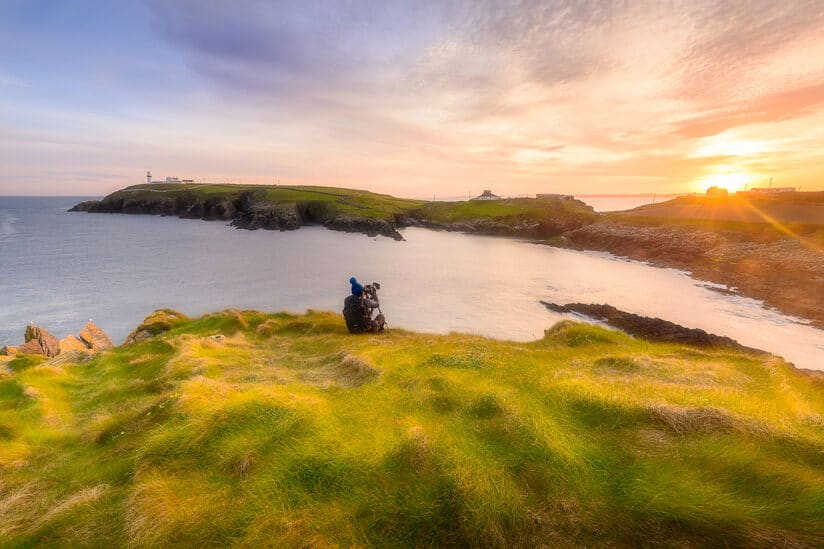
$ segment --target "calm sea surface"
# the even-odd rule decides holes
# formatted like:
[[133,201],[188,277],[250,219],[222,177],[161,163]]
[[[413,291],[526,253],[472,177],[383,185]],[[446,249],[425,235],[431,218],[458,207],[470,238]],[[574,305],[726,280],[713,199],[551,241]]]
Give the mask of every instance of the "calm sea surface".
[[25,326],[32,320],[62,337],[77,332],[90,317],[119,342],[153,309],[171,306],[193,316],[230,307],[301,312],[308,308],[340,311],[353,274],[364,282],[378,281],[382,283],[381,300],[390,326],[442,333],[460,331],[522,341],[539,338],[544,330],[566,316],[548,312],[538,301],[609,303],[621,309],[729,336],[744,344],[777,353],[801,367],[824,369],[824,333],[788,316],[763,308],[759,301],[720,293],[678,271],[617,259],[607,254],[562,250],[512,239],[466,235],[411,228],[404,231],[405,242],[330,231],[320,227],[307,227],[295,232],[239,231],[218,222],[113,214],[66,213],[80,198],[36,198],[0,197],[0,345],[21,343]]

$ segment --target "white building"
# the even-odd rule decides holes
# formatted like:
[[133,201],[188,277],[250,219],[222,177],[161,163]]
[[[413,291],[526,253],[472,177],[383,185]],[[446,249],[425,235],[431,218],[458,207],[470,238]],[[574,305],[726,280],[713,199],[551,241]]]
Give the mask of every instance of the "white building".
[[766,188],[753,188],[749,190],[749,192],[763,194],[786,193],[793,192],[797,192],[797,188],[793,187],[770,187]]

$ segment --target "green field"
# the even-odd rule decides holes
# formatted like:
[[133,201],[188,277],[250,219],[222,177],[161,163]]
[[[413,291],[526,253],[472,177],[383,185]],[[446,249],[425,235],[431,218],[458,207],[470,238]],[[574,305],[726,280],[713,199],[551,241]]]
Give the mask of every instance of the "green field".
[[85,363],[61,356],[51,362],[18,356],[0,372],[0,546],[206,546],[223,545],[291,547],[483,546],[487,547],[688,545],[821,546],[824,542],[824,385],[772,357],[643,342],[591,325],[563,323],[533,343],[505,342],[458,334],[443,336],[392,330],[380,336],[349,336],[339,315],[311,312],[303,315],[229,311],[189,320],[161,312],[150,326],[159,337],[106,352]]
[[441,223],[465,222],[482,219],[490,219],[505,222],[509,219],[530,219],[538,221],[554,216],[576,215],[594,220],[596,216],[589,207],[577,201],[567,200],[527,198],[515,198],[502,200],[477,200],[454,202],[428,202],[416,211],[416,215],[423,219]]
[[339,214],[357,217],[374,218],[393,220],[396,214],[401,214],[423,205],[425,201],[398,198],[362,190],[311,186],[276,186],[221,184],[143,184],[125,188],[109,195],[104,200],[116,199],[125,197],[146,199],[190,195],[203,199],[223,197],[233,200],[240,198],[245,193],[254,193],[255,199],[265,202],[289,204],[300,203],[324,203],[332,205]]

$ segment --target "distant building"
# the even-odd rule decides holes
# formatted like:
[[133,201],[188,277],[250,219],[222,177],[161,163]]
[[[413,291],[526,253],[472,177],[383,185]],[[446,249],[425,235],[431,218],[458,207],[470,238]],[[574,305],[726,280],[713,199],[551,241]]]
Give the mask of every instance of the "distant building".
[[752,193],[765,194],[785,193],[796,192],[798,189],[794,187],[768,187],[766,188],[753,188],[748,191]]
[[472,199],[473,200],[498,200],[501,198],[500,197],[492,193],[491,190],[484,190],[482,194]]
[[573,200],[575,196],[571,195],[553,193],[540,193],[535,195],[537,199],[554,199],[569,200]]
[[729,193],[727,189],[722,187],[712,186],[707,189],[706,194],[707,198],[713,198],[728,197]]
[[190,179],[184,179],[180,181],[182,182],[180,183],[185,184],[190,184],[194,183],[194,180]]
[[165,183],[170,184],[177,184],[182,182],[176,177],[171,177],[167,176],[165,180]]
[[152,175],[150,171],[147,171],[146,174],[147,184],[151,184],[152,182]]

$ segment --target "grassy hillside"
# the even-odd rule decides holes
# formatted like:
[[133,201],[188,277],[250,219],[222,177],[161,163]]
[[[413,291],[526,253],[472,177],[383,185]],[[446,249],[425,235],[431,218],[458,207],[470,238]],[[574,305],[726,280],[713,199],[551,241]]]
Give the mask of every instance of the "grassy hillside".
[[180,199],[183,204],[221,199],[236,204],[242,197],[252,195],[256,203],[282,206],[297,205],[320,207],[330,218],[338,214],[355,218],[376,219],[403,223],[406,217],[435,224],[445,224],[475,222],[492,222],[514,227],[526,224],[571,224],[577,227],[594,221],[597,216],[590,207],[578,201],[570,200],[525,198],[488,201],[436,202],[398,198],[367,191],[329,187],[214,184],[145,184],[132,186],[115,192],[102,199],[103,211],[120,211],[124,204],[170,202]]
[[238,545],[287,547],[449,545],[513,546],[613,544],[811,546],[824,544],[824,388],[777,359],[641,342],[597,327],[567,323],[550,330],[543,339],[526,345],[462,335],[437,336],[393,330],[381,336],[348,336],[339,315],[312,312],[302,315],[228,311],[191,320],[161,314],[146,328],[160,336],[108,352],[82,364],[62,356],[50,362],[24,357],[9,361],[0,378],[0,546]]
[[728,226],[757,224],[808,225],[824,227],[824,192],[799,192],[771,195],[759,195],[751,193],[741,193],[725,197],[684,196],[652,205],[645,205],[620,214],[626,216],[634,216],[678,220],[697,220],[709,222],[730,222]]
[[218,197],[225,197],[231,200],[239,198],[243,193],[253,192],[259,200],[275,203],[326,203],[333,206],[341,214],[368,218],[393,219],[394,215],[422,205],[424,201],[397,198],[387,195],[373,193],[368,191],[328,187],[304,186],[273,186],[221,184],[144,184],[128,187],[112,194],[106,199],[122,197],[145,199],[155,198],[160,194],[171,197],[177,195],[192,194],[203,199]]
[[524,198],[500,200],[477,200],[453,202],[428,202],[413,213],[416,217],[438,223],[453,223],[468,222],[480,220],[494,220],[506,223],[508,221],[531,220],[540,221],[547,217],[576,215],[586,219],[591,223],[596,217],[592,208],[579,201],[571,200]]

